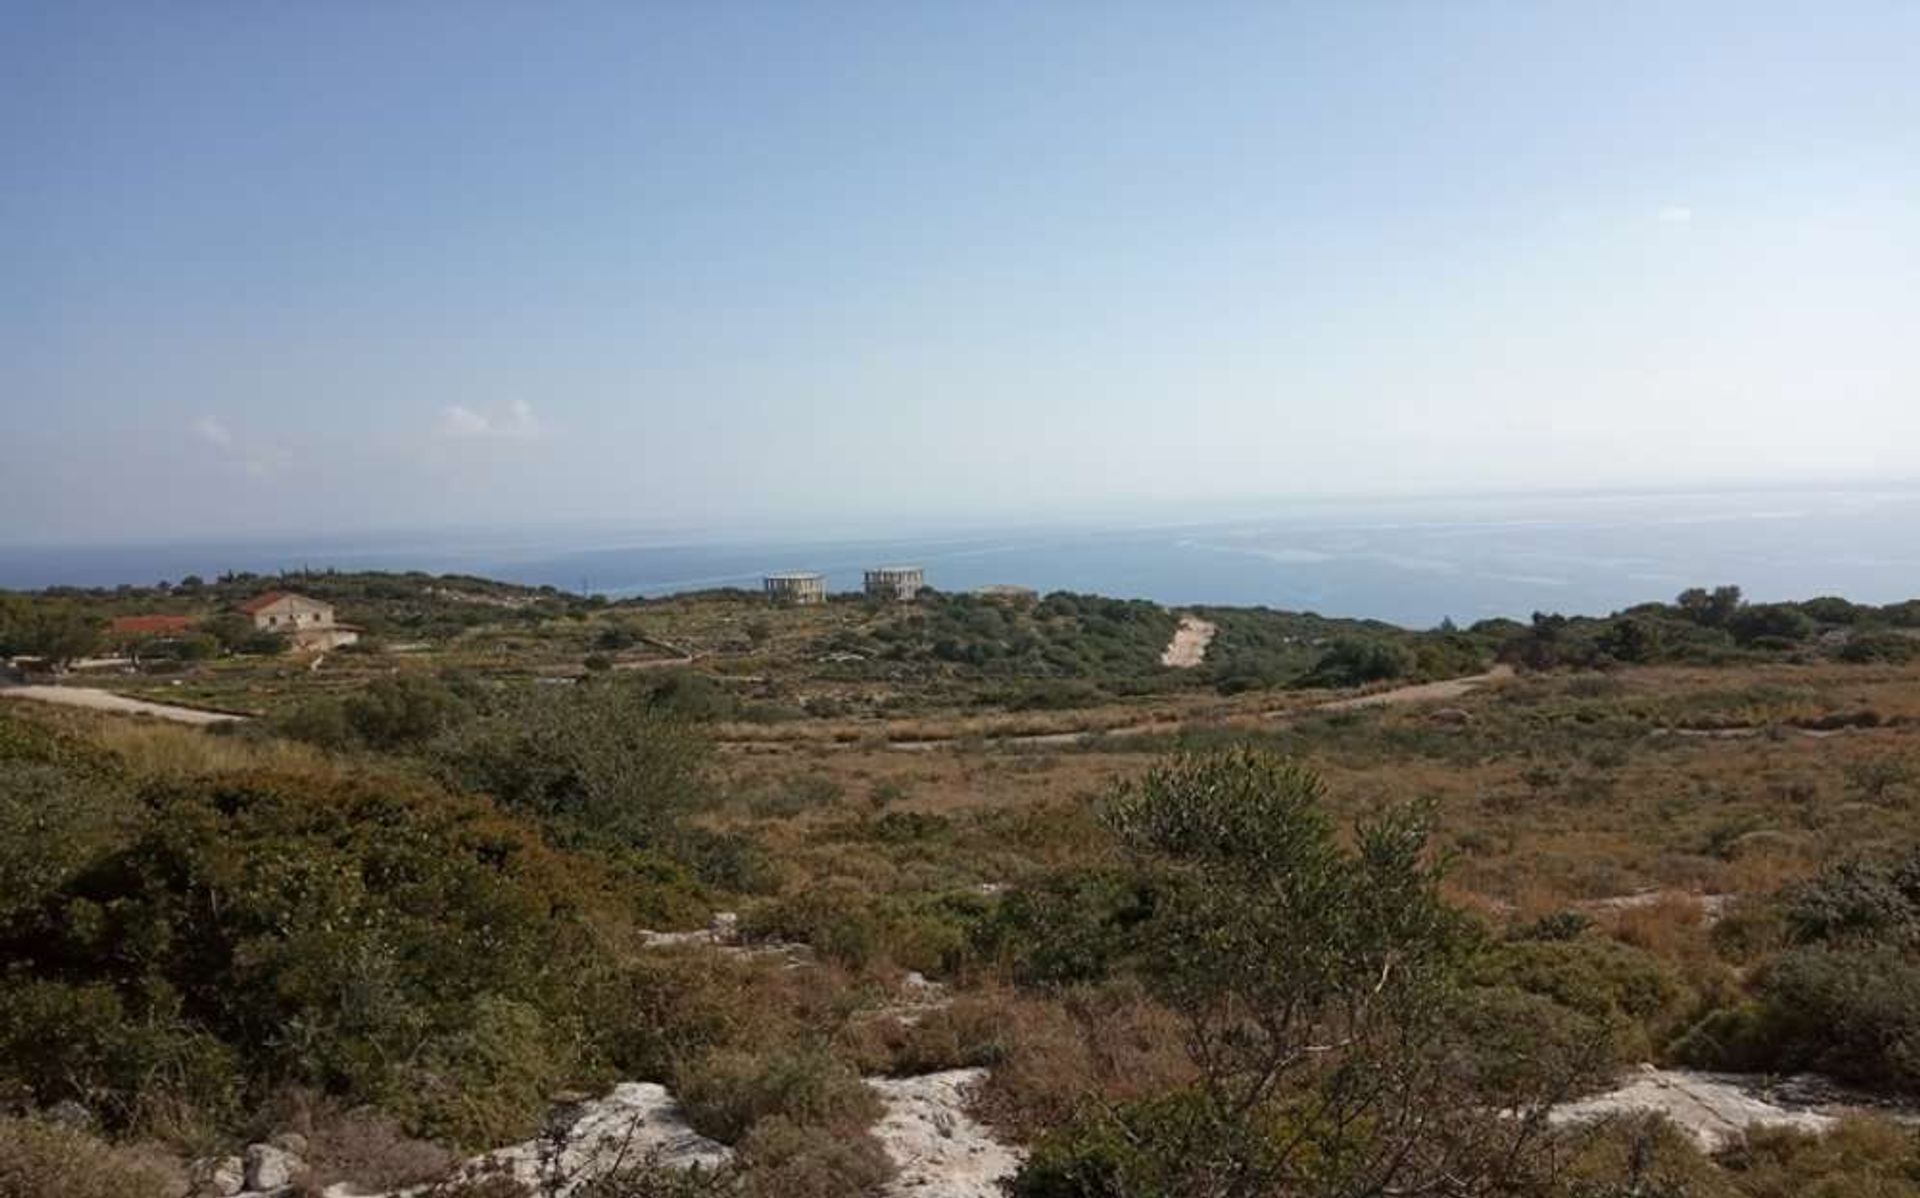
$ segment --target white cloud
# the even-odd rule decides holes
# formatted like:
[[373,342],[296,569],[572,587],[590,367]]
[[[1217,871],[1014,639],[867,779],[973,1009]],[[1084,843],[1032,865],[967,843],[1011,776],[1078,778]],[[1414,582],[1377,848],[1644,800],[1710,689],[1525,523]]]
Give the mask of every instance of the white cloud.
[[1680,226],[1687,226],[1693,221],[1694,213],[1691,207],[1683,205],[1670,205],[1660,208],[1656,215],[1657,221],[1663,225]]
[[224,424],[212,418],[201,418],[194,426],[195,430],[203,439],[220,448],[232,448],[234,441],[232,433]]
[[287,452],[273,445],[242,440],[224,423],[212,417],[203,417],[194,422],[193,430],[197,436],[217,450],[220,457],[237,466],[249,476],[257,478],[270,477],[291,464],[292,458]]
[[441,436],[452,439],[503,439],[524,440],[540,436],[545,430],[526,401],[516,400],[490,413],[454,403],[442,409],[438,430]]

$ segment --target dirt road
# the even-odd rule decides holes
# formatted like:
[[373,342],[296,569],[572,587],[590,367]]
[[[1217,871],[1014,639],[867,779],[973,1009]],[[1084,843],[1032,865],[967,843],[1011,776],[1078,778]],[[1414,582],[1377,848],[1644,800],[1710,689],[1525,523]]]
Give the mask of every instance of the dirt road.
[[1183,616],[1161,658],[1162,664],[1168,667],[1186,669],[1201,665],[1207,649],[1218,629],[1213,623],[1191,616]]
[[1482,674],[1407,686],[1318,704],[1314,710],[1333,711],[1377,706],[1458,699],[1486,684],[1510,678],[1514,672],[1510,666],[1499,665]]
[[203,726],[241,720],[245,717],[140,700],[93,688],[44,685],[28,685],[0,688],[0,698],[44,702],[117,714],[142,715],[188,725]]
[[[1254,714],[1271,719],[1284,719],[1314,713],[1458,699],[1483,686],[1513,677],[1511,666],[1499,665],[1486,673],[1402,687],[1305,706],[1294,706]],[[989,743],[1037,746],[1076,744],[1091,736],[1122,737],[1173,733],[1180,730],[1182,723],[1177,721],[1162,721],[1104,729],[1097,733],[1084,731],[981,737]],[[956,739],[923,739],[890,741],[887,747],[900,751],[929,751],[957,743]]]

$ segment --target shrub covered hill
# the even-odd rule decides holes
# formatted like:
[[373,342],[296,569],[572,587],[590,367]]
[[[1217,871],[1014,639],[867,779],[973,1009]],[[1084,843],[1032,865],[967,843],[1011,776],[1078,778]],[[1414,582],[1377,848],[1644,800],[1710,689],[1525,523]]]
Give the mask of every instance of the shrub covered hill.
[[[434,1194],[838,1198],[843,1195],[1062,1198],[1881,1196],[1920,1193],[1920,1146],[1898,1115],[1920,1100],[1920,669],[1909,652],[1920,607],[1748,603],[1728,587],[1595,619],[1549,617],[1427,630],[1249,609],[1185,610],[1076,595],[785,608],[736,592],[618,603],[426,575],[321,576],[0,598],[6,652],[48,658],[47,639],[156,609],[211,620],[268,585],[333,601],[367,640],[321,658],[235,646],[178,656],[163,646],[57,680],[255,715],[211,730],[0,698],[0,1198],[230,1194],[220,1162],[264,1141],[296,1148],[290,1195],[435,1186]],[[1610,1090],[1644,1063],[1761,1079],[1794,1075],[1825,1097],[1811,1124],[1719,1128],[1709,1144],[1645,1114],[1592,1125],[1546,1118],[1569,1101]],[[615,1152],[533,1185],[456,1170],[473,1153],[568,1132],[556,1116],[624,1081],[664,1086],[678,1127],[727,1163],[691,1172],[643,1151]],[[1162,667],[1159,655],[1185,616],[1217,626],[1200,667]],[[1438,700],[1395,684],[1467,677]]]

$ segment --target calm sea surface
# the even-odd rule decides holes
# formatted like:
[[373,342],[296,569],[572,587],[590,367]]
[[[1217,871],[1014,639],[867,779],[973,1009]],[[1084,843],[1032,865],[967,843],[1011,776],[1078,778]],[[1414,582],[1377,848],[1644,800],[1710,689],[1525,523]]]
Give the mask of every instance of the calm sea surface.
[[1687,586],[1735,583],[1756,598],[1802,598],[1829,593],[1877,604],[1920,596],[1920,489],[1897,490],[1459,499],[1281,506],[1256,514],[1155,525],[1097,525],[882,539],[819,541],[770,536],[685,543],[594,530],[112,546],[0,548],[0,588],[137,583],[238,570],[266,573],[326,567],[454,571],[625,597],[727,585],[757,586],[761,573],[799,568],[823,571],[834,589],[857,589],[864,566],[900,562],[924,565],[931,585],[952,591],[999,583],[1189,603],[1253,605],[1380,618],[1411,626],[1533,612],[1602,613],[1645,600],[1669,598]]

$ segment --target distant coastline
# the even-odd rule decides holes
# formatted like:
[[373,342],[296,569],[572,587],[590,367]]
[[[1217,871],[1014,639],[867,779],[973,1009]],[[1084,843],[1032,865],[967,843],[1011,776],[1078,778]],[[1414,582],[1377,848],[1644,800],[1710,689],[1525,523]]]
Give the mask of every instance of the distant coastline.
[[1701,584],[1737,583],[1758,599],[1788,599],[1838,593],[1863,602],[1893,602],[1920,595],[1920,490],[1756,491],[1658,495],[1616,494],[1317,504],[1298,513],[1050,530],[1028,528],[933,536],[827,540],[771,537],[674,544],[636,536],[627,542],[603,528],[479,533],[0,548],[0,587],[111,586],[234,572],[265,574],[334,568],[463,573],[619,597],[733,586],[754,587],[766,571],[820,570],[833,591],[857,589],[863,569],[886,559],[924,564],[930,585],[954,591],[997,583],[1145,598],[1168,604],[1258,605],[1380,619],[1413,627],[1546,610],[1595,615]]

